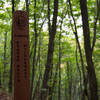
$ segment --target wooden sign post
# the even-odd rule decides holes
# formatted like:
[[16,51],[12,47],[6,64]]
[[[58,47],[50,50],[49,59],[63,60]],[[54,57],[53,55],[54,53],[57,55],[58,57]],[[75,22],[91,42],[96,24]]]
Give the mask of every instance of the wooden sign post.
[[13,20],[13,65],[14,69],[13,67],[14,71],[14,100],[30,100],[30,77],[29,73],[30,75],[29,71],[30,73],[29,68],[29,23],[28,14],[24,11],[16,11],[15,13],[14,11]]

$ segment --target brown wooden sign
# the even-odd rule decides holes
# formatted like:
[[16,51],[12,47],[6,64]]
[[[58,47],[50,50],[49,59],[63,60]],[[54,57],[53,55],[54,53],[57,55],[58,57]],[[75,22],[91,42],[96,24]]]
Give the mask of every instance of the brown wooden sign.
[[29,100],[30,98],[30,77],[29,73],[30,75],[29,71],[30,73],[29,68],[29,23],[28,14],[24,11],[16,11],[15,13],[14,11],[13,20],[13,65],[14,69],[13,67],[14,71],[14,100]]

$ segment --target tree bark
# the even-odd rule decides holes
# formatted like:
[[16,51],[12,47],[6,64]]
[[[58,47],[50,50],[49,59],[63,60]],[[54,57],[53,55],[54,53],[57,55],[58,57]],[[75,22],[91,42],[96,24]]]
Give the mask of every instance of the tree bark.
[[[35,36],[34,49],[33,62],[32,75],[31,88],[31,100],[32,100],[33,96],[32,98],[33,88],[33,84],[35,75],[35,71],[36,59],[36,54],[37,50],[36,52],[37,44],[37,39],[38,35],[37,33],[37,29],[36,25],[37,27],[36,23],[37,25],[36,16],[36,12],[34,12],[34,28]],[[34,0],[34,8],[36,11],[36,0]]]
[[72,69],[70,65],[70,62],[67,62],[67,70],[68,82],[68,87],[69,85],[68,90],[68,94],[69,96],[68,95],[69,99],[67,100],[71,100],[72,96]]
[[[2,81],[1,70],[0,71],[0,89],[2,86]],[[0,69],[1,69],[1,68],[0,67]]]
[[81,95],[82,93],[82,81],[81,76],[81,72],[78,61],[78,56],[77,52],[78,54],[77,49],[77,42],[76,45],[76,65],[79,73],[80,81],[80,85],[79,96],[81,97],[80,93]]
[[49,34],[50,34],[51,29],[50,16],[50,1],[52,0],[48,0],[48,26]]
[[98,91],[97,83],[96,74],[95,73],[94,64],[92,58],[92,52],[90,38],[90,32],[88,18],[87,2],[86,0],[85,0],[80,0],[80,4],[82,19],[83,29],[84,43],[85,53],[86,57],[87,67],[89,77],[89,81],[90,95],[90,100],[98,100],[98,94],[97,89]]
[[[44,24],[46,20],[46,17],[42,23],[40,29],[39,29],[39,47],[38,47],[38,56],[37,56],[36,67],[37,65],[39,66],[39,78],[36,84],[36,86],[34,91],[34,94],[33,94],[33,100],[37,99],[36,100],[39,100],[39,95],[40,95],[40,81],[41,81],[41,76],[42,76],[42,69],[41,69],[41,59],[40,59],[40,56],[41,56],[40,50],[41,51],[41,39],[43,39],[41,38],[41,31]],[[38,65],[39,64],[39,65]]]
[[45,68],[44,76],[43,80],[42,87],[43,90],[41,91],[40,100],[46,100],[47,98],[48,84],[49,77],[50,75],[50,71],[52,70],[53,58],[54,47],[54,43],[56,32],[56,25],[57,21],[58,7],[58,0],[54,0],[54,6],[53,19],[52,28],[49,35],[49,40],[48,49],[47,62]]
[[[12,35],[13,31],[12,30],[11,35],[11,57],[10,70],[9,83],[9,92],[12,93],[12,79],[13,79],[12,75],[13,71],[12,72],[13,68],[12,69],[13,65],[13,33]],[[12,0],[12,17],[13,15],[13,14],[15,10],[15,0]],[[12,28],[13,30],[13,27]]]
[[58,69],[58,63],[57,65],[54,77],[53,82],[51,94],[50,100],[53,100],[53,98],[52,94],[54,93],[54,89],[57,81]]
[[59,55],[58,53],[59,57],[58,56],[59,60],[58,63],[59,71],[59,80],[58,93],[58,100],[61,100],[61,61],[62,51],[61,44],[62,32],[61,33],[62,29],[63,19],[63,14],[62,12],[62,16],[60,28],[59,41],[59,47],[58,45],[59,49]]
[[5,36],[4,45],[4,67],[3,76],[4,88],[6,88],[6,65],[7,61],[6,57],[7,51],[6,52],[7,46],[7,32],[5,32]]
[[29,15],[29,0],[25,0],[26,2],[26,10]]
[[[82,95],[83,95],[82,98],[86,96],[88,99],[89,100],[89,98],[87,88],[87,81],[85,73],[84,63],[83,58],[82,52],[80,44],[78,37],[77,28],[75,19],[73,15],[72,5],[71,4],[70,0],[68,0],[69,2],[70,9],[72,18],[74,22],[74,29],[72,25],[71,24],[73,32],[75,36],[77,45],[79,50],[80,57],[81,63],[82,68],[83,78],[84,89]],[[72,24],[71,21],[70,23]],[[86,99],[81,99],[84,100]]]
[[99,4],[100,6],[100,1],[96,0],[97,2],[97,11],[95,10],[96,13],[94,21],[94,29],[93,38],[92,49],[92,54],[95,46],[96,40],[96,32],[97,26],[97,22],[99,18],[100,12],[100,8]]

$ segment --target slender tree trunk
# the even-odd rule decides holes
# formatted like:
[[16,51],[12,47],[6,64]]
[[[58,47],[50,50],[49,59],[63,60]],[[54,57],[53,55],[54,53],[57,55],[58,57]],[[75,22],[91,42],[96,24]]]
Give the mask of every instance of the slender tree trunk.
[[85,73],[84,63],[81,49],[80,43],[78,37],[77,28],[74,16],[73,15],[72,6],[70,0],[68,0],[69,2],[70,9],[72,18],[73,18],[74,24],[74,29],[72,25],[71,24],[72,28],[72,29],[76,39],[76,42],[78,46],[80,57],[82,69],[83,74],[83,78],[84,88],[82,95],[83,95],[82,98],[82,100],[85,100],[85,95],[88,99],[89,100],[89,98],[87,88],[87,81]]
[[79,51],[81,62],[83,75],[83,79],[84,89],[82,95],[82,100],[85,100],[85,95],[88,99],[89,100],[89,97],[87,89],[87,79],[85,73],[84,65],[82,53],[81,48],[78,37],[77,33],[73,33],[75,34],[76,41],[79,49]]
[[90,38],[90,32],[88,18],[88,13],[87,4],[87,0],[80,0],[80,5],[82,17],[83,29],[84,43],[85,53],[86,57],[87,67],[89,77],[89,81],[90,95],[90,100],[98,100],[98,94],[97,89],[98,91],[97,83],[96,74],[95,73],[94,64],[92,58],[92,52]]
[[49,41],[48,49],[47,62],[45,68],[44,76],[43,80],[42,87],[43,90],[41,91],[40,100],[46,100],[47,98],[48,85],[48,81],[50,77],[49,76],[52,69],[53,59],[54,45],[55,36],[56,32],[56,25],[57,21],[58,7],[58,0],[54,0],[54,6],[53,19],[52,28],[50,32]]
[[[37,26],[36,16],[36,12],[34,12],[34,28],[35,36],[34,49],[33,62],[32,75],[31,89],[31,100],[32,100],[33,86],[35,74],[35,70],[36,60],[36,52],[37,44],[37,40],[38,34],[37,33],[37,29],[36,24]],[[36,11],[36,0],[34,0],[34,8]]]
[[67,71],[68,83],[68,100],[71,100],[72,94],[72,69],[70,65],[70,62],[67,62]]
[[48,26],[49,34],[50,34],[51,29],[50,16],[50,1],[52,0],[48,0]]
[[68,87],[69,83],[69,75],[68,70],[69,66],[69,62],[66,62],[66,69],[65,70],[67,79],[66,80],[65,84],[66,90],[65,88],[66,93],[65,91],[65,96],[66,100],[70,100],[69,97],[69,91]]
[[80,79],[80,83],[79,96],[80,99],[82,92],[82,81],[81,76],[81,72],[78,61],[78,56],[77,52],[78,54],[77,49],[77,42],[76,44],[76,64],[79,74]]
[[53,100],[53,96],[52,95],[54,92],[54,90],[57,80],[58,69],[58,65],[57,63],[56,71],[54,76],[52,88],[50,100]]
[[[13,34],[12,33],[13,33],[13,30],[12,30],[12,32],[11,32],[11,64],[10,63],[9,92],[12,93],[12,79],[13,79],[12,73],[13,73]],[[12,17],[15,10],[15,0],[12,0]],[[12,29],[14,29],[12,28]]]
[[66,83],[65,86],[65,100],[68,100],[67,92]]
[[41,25],[39,32],[39,41],[38,54],[37,60],[36,63],[37,61],[36,67],[38,63],[39,65],[39,75],[40,73],[39,78],[36,85],[33,96],[33,100],[36,100],[34,99],[39,100],[40,92],[40,82],[42,74],[41,70],[42,72],[41,65],[41,58],[40,60],[41,52],[40,54],[41,46],[41,31],[44,24],[46,20],[46,18],[45,18]]
[[[59,42],[59,62],[58,67],[59,65],[59,80],[58,93],[58,100],[61,100],[61,52],[60,41]],[[61,35],[59,37],[61,40]]]
[[26,2],[26,10],[29,15],[29,0],[25,0]]
[[[2,81],[1,70],[0,71],[0,89],[2,86]],[[0,69],[1,69],[1,68],[0,67]]]
[[6,65],[7,61],[6,57],[7,51],[6,53],[7,45],[7,32],[5,32],[5,36],[4,45],[4,67],[3,76],[4,88],[6,88],[6,73],[7,75],[6,70]]
[[[48,0],[48,26],[49,34],[50,36],[51,28],[50,15],[50,4],[51,0]],[[49,99],[53,98],[52,97],[52,86],[49,86],[48,89],[49,93],[48,96],[49,94]],[[49,81],[51,85],[52,83],[52,70],[51,68],[50,75],[50,81]],[[52,64],[52,66],[53,66],[53,65]]]
[[[59,34],[59,61],[58,61],[58,67],[59,67],[59,86],[58,86],[58,100],[61,100],[61,38],[62,38],[62,32],[61,31],[62,31],[63,17],[62,16],[61,25],[60,25],[60,34]],[[63,15],[62,15],[63,16]]]
[[32,100],[39,100],[39,96],[40,92],[39,94],[40,90],[39,92],[40,88],[40,85],[41,73],[38,80],[34,91],[33,98]]
[[94,25],[94,29],[93,38],[92,49],[92,54],[95,46],[96,40],[96,32],[97,26],[97,22],[99,18],[100,13],[100,0],[99,1],[97,0],[96,1],[97,5],[97,9],[95,10],[95,14]]
[[48,94],[49,98],[48,99],[52,98],[52,87],[53,79],[52,81],[53,76],[52,72],[53,74],[53,68],[50,73],[50,78],[49,79],[50,81],[48,82],[52,85],[48,86]]

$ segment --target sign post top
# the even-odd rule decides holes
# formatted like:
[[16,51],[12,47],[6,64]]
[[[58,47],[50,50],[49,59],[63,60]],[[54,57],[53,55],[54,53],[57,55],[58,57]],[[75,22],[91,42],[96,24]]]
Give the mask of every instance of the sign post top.
[[18,13],[27,15],[28,17],[28,13],[26,11],[18,10],[13,13],[16,14],[17,13],[18,15]]
[[[20,11],[15,11],[13,15],[13,27],[15,28],[16,32],[14,33],[18,35],[19,32],[20,35],[24,32],[24,35],[28,35],[27,34],[29,30],[29,22],[28,13],[25,11],[24,11],[18,10]],[[17,31],[18,29],[20,31],[18,32]]]

